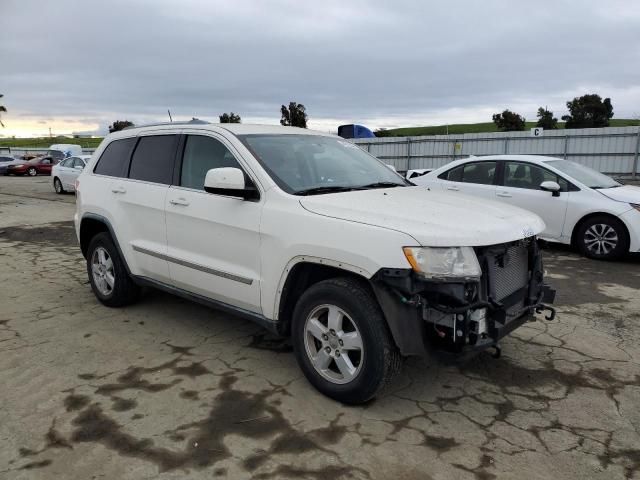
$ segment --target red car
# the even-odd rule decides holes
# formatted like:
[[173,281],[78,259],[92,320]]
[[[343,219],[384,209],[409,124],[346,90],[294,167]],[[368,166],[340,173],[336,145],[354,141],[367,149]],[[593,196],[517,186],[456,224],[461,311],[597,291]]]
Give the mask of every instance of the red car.
[[6,170],[5,175],[24,175],[35,176],[39,174],[51,175],[52,166],[58,161],[51,157],[40,157],[27,161],[25,161],[8,165]]

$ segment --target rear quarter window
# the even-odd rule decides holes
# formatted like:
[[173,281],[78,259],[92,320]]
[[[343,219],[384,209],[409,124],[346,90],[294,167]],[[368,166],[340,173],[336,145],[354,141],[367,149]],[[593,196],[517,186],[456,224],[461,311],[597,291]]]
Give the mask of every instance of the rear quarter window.
[[99,159],[94,169],[95,174],[117,177],[122,177],[126,176],[126,170],[129,160],[131,152],[136,141],[136,137],[121,139],[112,141],[105,149]]

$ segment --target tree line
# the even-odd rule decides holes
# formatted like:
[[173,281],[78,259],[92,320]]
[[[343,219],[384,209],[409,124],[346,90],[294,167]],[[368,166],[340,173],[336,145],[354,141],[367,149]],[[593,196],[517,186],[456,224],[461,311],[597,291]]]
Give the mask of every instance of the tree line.
[[[609,121],[613,116],[613,106],[610,98],[603,99],[597,94],[586,94],[566,102],[568,114],[561,117],[567,129],[576,128],[596,128],[609,126]],[[506,109],[504,111],[493,115],[492,119],[499,131],[524,131],[526,119],[517,113]],[[558,121],[553,112],[544,107],[540,107],[537,112],[538,121],[535,126],[552,130],[558,128]]]

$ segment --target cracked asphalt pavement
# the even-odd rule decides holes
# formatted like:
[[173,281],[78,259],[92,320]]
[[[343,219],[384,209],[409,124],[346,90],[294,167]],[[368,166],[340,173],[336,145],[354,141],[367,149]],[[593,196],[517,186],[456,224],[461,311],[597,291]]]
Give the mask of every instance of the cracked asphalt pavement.
[[74,209],[74,195],[56,196],[45,177],[27,178],[0,177],[0,478],[197,479],[201,478],[416,479],[570,479],[581,478],[608,479],[640,478],[640,259],[636,256],[614,264],[583,259],[569,248],[549,247],[544,251],[548,277],[558,290],[556,320],[528,323],[503,341],[502,358],[495,360],[487,352],[462,365],[448,365],[432,359],[409,359],[397,380],[385,395],[362,407],[347,407],[321,396],[303,378],[288,344],[247,321],[155,291],[147,291],[137,305],[119,310],[102,307],[92,295],[70,220]]

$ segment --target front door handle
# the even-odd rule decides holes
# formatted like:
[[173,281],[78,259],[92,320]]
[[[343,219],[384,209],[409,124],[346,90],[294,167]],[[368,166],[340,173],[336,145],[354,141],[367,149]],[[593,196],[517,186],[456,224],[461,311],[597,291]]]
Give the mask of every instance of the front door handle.
[[121,186],[117,186],[117,187],[112,188],[112,192],[118,194],[122,194],[126,193],[126,189],[125,188]]
[[179,198],[177,199],[171,199],[169,202],[170,204],[175,205],[183,206],[187,206],[191,203],[184,198]]
[[513,197],[512,196],[510,193],[506,192],[497,192],[496,195],[500,197],[509,198]]
[[459,188],[456,186],[449,186],[448,185],[447,190],[454,191],[459,191]]

